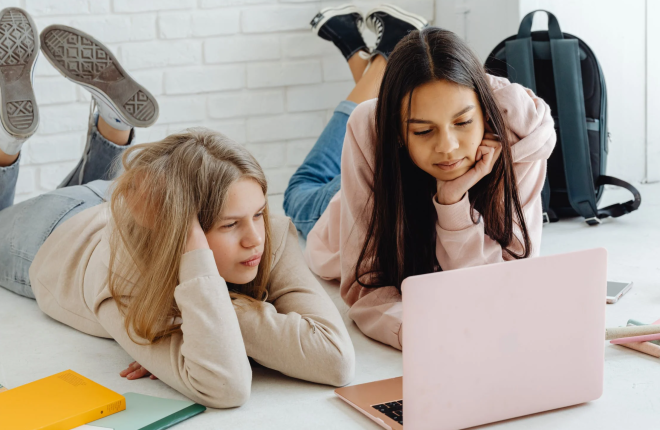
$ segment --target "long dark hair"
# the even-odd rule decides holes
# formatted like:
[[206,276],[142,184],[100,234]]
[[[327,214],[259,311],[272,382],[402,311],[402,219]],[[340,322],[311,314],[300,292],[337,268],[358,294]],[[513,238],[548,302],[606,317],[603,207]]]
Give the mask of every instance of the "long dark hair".
[[[508,129],[482,66],[470,48],[452,32],[432,27],[409,33],[396,47],[389,59],[380,89],[376,110],[376,139],[372,210],[368,231],[354,272],[359,284],[366,287],[396,286],[400,290],[402,280],[409,276],[433,272],[440,269],[435,252],[436,243],[435,224],[438,216],[431,200],[436,192],[436,179],[415,165],[409,155],[407,144],[407,132],[402,123],[402,104],[407,101],[409,115],[413,90],[421,85],[437,80],[446,80],[475,90],[490,128],[501,138],[502,152],[491,172],[469,190],[470,207],[483,216],[485,232],[490,238],[498,242],[509,255],[516,259],[529,257],[531,245],[519,197],[514,171]],[[522,247],[522,253],[516,253],[508,247],[516,240]],[[514,236],[514,225],[518,225],[523,238]],[[476,225],[480,219],[472,219]]]

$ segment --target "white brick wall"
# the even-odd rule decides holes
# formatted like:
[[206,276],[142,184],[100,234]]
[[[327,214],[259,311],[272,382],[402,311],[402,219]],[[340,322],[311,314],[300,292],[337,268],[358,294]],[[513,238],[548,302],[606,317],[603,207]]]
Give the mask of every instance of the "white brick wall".
[[[157,97],[161,111],[159,121],[151,129],[137,129],[138,142],[156,141],[170,133],[192,126],[206,126],[220,131],[246,146],[261,163],[269,179],[269,189],[274,206],[281,205],[281,196],[291,175],[301,163],[323,129],[334,106],[346,96],[353,86],[350,72],[342,56],[333,45],[314,36],[309,29],[309,22],[320,8],[347,2],[345,1],[269,0],[0,0],[0,7],[17,6],[26,9],[33,17],[40,30],[54,23],[70,25],[89,33],[109,46],[127,71]],[[17,191],[18,202],[55,188],[76,162],[83,147],[86,133],[89,98],[87,91],[63,79],[41,55],[35,73],[35,88],[41,116],[39,131],[24,147]],[[434,0],[397,0],[391,2],[431,19],[434,15]],[[378,1],[354,1],[365,12],[377,5]],[[365,35],[366,42],[373,42],[373,36]]]

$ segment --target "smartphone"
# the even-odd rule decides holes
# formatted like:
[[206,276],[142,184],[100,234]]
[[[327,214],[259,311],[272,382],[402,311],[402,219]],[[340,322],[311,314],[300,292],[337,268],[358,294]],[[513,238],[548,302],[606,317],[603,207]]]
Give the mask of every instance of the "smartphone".
[[607,296],[606,301],[610,304],[616,303],[622,295],[629,291],[633,284],[632,282],[627,282],[607,281]]

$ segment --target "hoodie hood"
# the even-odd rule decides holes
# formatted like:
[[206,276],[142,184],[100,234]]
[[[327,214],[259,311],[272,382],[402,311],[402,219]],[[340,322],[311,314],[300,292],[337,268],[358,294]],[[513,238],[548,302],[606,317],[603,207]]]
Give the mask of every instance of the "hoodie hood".
[[556,134],[550,108],[542,99],[538,97],[530,90],[518,84],[512,84],[506,78],[498,77],[487,74],[487,79],[494,93],[495,98],[503,114],[505,122],[511,132],[509,136],[512,144],[512,154],[514,162],[529,162],[548,159],[556,145]]

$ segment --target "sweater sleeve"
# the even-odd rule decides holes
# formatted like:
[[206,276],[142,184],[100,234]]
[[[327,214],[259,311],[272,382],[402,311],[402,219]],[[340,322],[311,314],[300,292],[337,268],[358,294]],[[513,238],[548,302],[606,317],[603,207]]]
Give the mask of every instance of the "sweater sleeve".
[[343,387],[353,379],[355,367],[355,353],[345,325],[334,303],[307,267],[298,243],[298,237],[294,225],[288,220],[286,233],[277,253],[281,254],[270,274],[268,302],[246,303],[236,309],[248,356],[264,366],[281,372],[289,376],[314,382]]
[[161,380],[194,401],[212,408],[226,408],[240,406],[249,399],[251,383],[251,370],[237,318],[230,299],[225,281],[218,273],[212,251],[200,249],[183,254],[180,265],[180,284],[176,287],[174,296],[181,313],[181,333],[176,333],[153,345],[139,345],[132,341],[127,334],[123,319],[114,300],[110,298],[103,301],[96,307],[95,312],[100,323],[124,349],[129,355]]
[[357,301],[353,305],[349,311],[349,316],[356,324],[364,334],[374,339],[398,349],[402,349],[402,308],[401,294],[394,286],[378,288],[364,295]]
[[[437,211],[436,236],[436,255],[439,263],[443,270],[449,270],[495,263],[511,260],[515,258],[504,251],[500,244],[485,234],[483,220],[478,213],[471,215],[468,192],[462,200],[452,205],[440,205],[433,197],[433,203]],[[519,176],[519,190],[528,189],[527,195],[520,194],[522,207],[531,244],[531,257],[537,256],[540,250],[542,227],[542,217],[541,192],[544,182],[546,166],[545,161],[539,162],[532,166],[528,166],[524,176]],[[514,225],[514,233],[515,239],[508,249],[517,254],[522,253],[522,233],[518,226]],[[531,182],[527,184],[520,184],[521,179]],[[472,220],[472,216],[479,221],[475,224]]]
[[348,122],[341,163],[341,207],[340,212],[341,274],[340,290],[343,299],[350,307],[349,316],[364,334],[376,340],[394,347],[398,349],[402,348],[400,339],[402,315],[401,296],[399,292],[394,286],[375,288],[363,288],[356,280],[355,269],[367,232],[373,197],[374,127],[373,117],[377,100],[372,100],[361,104],[355,109]]

